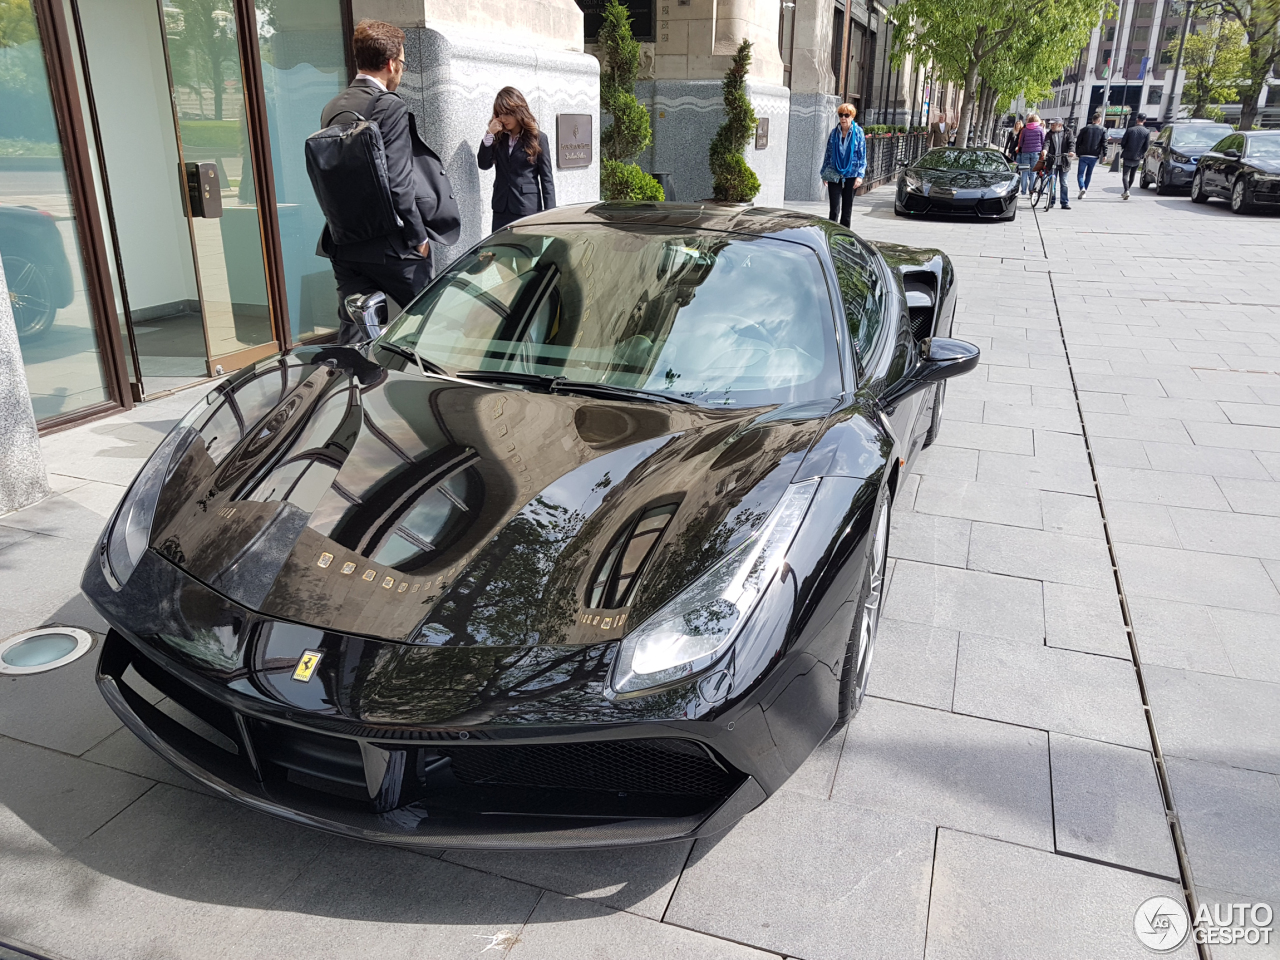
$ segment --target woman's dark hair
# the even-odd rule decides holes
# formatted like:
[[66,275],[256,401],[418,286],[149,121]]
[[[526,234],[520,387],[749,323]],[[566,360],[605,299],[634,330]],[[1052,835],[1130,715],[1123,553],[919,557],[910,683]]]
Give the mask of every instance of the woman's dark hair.
[[367,19],[360,21],[355,27],[353,37],[353,47],[357,70],[382,70],[388,62],[399,57],[404,46],[405,34],[400,28],[385,22]]
[[[515,87],[507,86],[500,90],[495,99],[493,111],[494,117],[511,116],[515,118],[520,128],[518,136],[520,144],[525,150],[530,162],[535,163],[542,150],[539,143],[539,128],[523,95]],[[511,136],[503,131],[504,138]]]

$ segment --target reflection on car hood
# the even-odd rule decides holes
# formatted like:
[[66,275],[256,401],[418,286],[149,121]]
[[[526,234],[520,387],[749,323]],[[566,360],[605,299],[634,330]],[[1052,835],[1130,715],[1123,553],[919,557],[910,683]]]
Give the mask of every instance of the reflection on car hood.
[[1248,160],[1249,164],[1262,172],[1271,174],[1280,173],[1280,159],[1269,159],[1259,158]]
[[959,170],[940,170],[917,168],[912,168],[912,172],[920,176],[925,184],[935,188],[942,187],[954,190],[985,189],[1008,182],[1015,175],[1012,171],[990,172]]
[[[297,356],[263,365],[234,389],[262,381],[286,384],[229,449],[206,427],[178,462],[159,500],[151,545],[170,561],[239,604],[272,617],[350,634],[446,645],[597,642],[621,636],[626,621],[644,618],[751,533],[778,501],[833,402],[738,410],[609,401],[500,388],[383,369],[351,350],[327,349],[327,363],[299,363]],[[622,545],[611,562],[646,545],[627,540],[638,515],[673,504],[625,603],[610,609],[588,605],[606,550]]]

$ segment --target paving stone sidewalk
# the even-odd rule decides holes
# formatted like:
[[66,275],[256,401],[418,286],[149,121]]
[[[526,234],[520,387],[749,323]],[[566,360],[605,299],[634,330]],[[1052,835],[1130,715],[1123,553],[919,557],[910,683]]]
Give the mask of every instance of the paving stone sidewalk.
[[[1107,536],[1114,551],[1197,893],[1206,902],[1280,901],[1280,505],[1280,218],[1232,216],[1224,206],[1140,193],[1121,204],[1118,177],[1100,172],[1090,199],[1003,225],[896,220],[887,187],[859,199],[854,228],[869,238],[943,248],[955,260],[962,290],[955,333],[984,349],[980,370],[950,384],[943,430],[894,506],[891,582],[868,702],[854,724],[831,737],[783,790],[720,839],[631,850],[557,853],[408,852],[345,841],[259,816],[208,795],[142,748],[100,701],[88,660],[44,676],[0,681],[0,938],[66,958],[422,957],[930,958],[1105,959],[1149,956],[1132,935],[1134,909],[1150,895],[1183,896]],[[56,496],[0,521],[0,636],[50,621],[102,628],[75,588],[92,542],[138,465],[195,396],[187,393],[44,440]],[[1214,949],[1213,956],[1257,960],[1280,957],[1278,944]]]

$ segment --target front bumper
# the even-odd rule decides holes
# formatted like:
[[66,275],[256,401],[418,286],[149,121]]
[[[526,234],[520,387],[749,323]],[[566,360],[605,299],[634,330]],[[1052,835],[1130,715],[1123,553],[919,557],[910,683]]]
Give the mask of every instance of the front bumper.
[[[804,654],[784,656],[765,681],[721,703],[699,700],[699,682],[654,696],[610,702],[602,693],[615,644],[507,648],[424,646],[360,638],[269,620],[230,602],[149,549],[123,591],[107,586],[95,556],[86,569],[83,590],[111,625],[98,668],[100,692],[127,727],[153,750],[209,790],[281,819],[356,838],[405,846],[550,849],[640,844],[703,836],[724,831],[784,783],[830,727],[835,676]],[[303,648],[323,650],[323,660],[308,683],[290,679]],[[849,625],[831,627],[847,637]]]
[[896,203],[899,210],[909,214],[931,215],[949,217],[973,217],[981,219],[996,219],[1009,216],[1015,212],[1018,201],[1017,191],[1004,197],[972,198],[943,198],[908,192],[899,187]]
[[1193,162],[1185,164],[1170,161],[1168,168],[1168,181],[1171,186],[1180,187],[1189,187],[1194,176],[1197,164]]
[[[506,849],[567,849],[663,842],[721,833],[766,798],[755,779],[722,771],[723,794],[706,794],[698,798],[615,793],[612,811],[601,805],[601,791],[569,790],[548,798],[550,791],[458,783],[450,769],[460,753],[511,749],[483,743],[462,747],[334,737],[241,714],[208,700],[169,675],[114,629],[104,644],[97,681],[107,703],[133,733],[182,772],[213,791],[262,812],[293,822],[358,839],[410,847]],[[214,732],[197,733],[201,723],[182,722],[150,701],[129,677],[131,669],[204,724]],[[406,804],[389,795],[418,782],[426,795]],[[346,798],[333,794],[333,787],[345,783],[349,788]],[[494,768],[472,761],[467,770]]]

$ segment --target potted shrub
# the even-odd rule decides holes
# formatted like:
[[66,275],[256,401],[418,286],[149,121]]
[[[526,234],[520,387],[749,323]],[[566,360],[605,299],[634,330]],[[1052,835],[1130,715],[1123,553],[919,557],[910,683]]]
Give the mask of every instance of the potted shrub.
[[602,110],[611,115],[611,122],[601,133],[601,197],[605,200],[639,200],[662,201],[666,196],[660,184],[631,160],[653,142],[649,114],[634,96],[634,85],[639,66],[640,45],[632,35],[629,11],[616,0],[608,0],[597,41],[604,54],[600,94]]
[[750,203],[759,192],[760,184],[757,176],[745,161],[745,150],[755,132],[757,120],[750,102],[745,93],[745,80],[751,60],[751,43],[744,38],[735,53],[722,85],[726,120],[718,130],[709,147],[709,165],[714,181],[713,199],[718,202],[737,203]]

